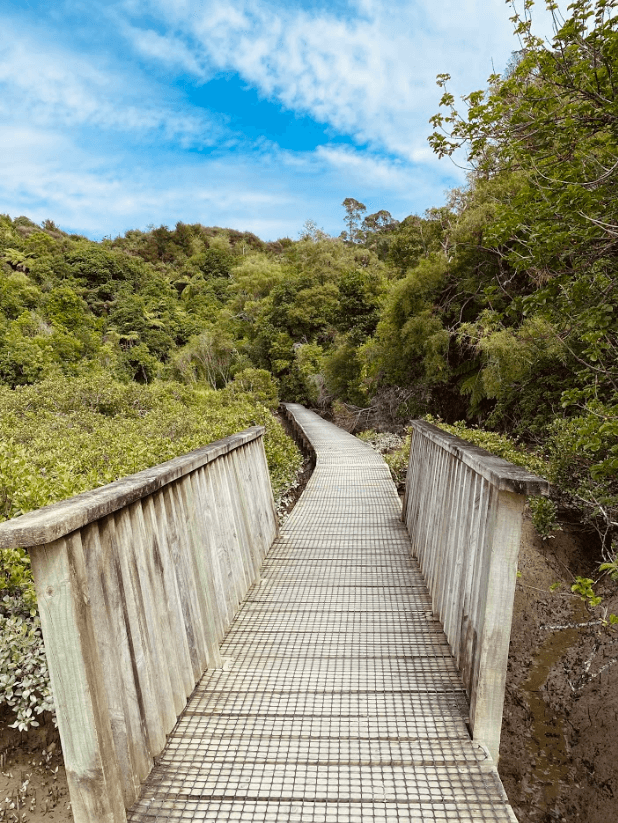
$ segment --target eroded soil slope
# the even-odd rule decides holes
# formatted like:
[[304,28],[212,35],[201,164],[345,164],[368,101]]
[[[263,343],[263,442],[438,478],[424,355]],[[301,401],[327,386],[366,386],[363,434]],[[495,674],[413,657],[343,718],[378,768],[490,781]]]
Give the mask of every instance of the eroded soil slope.
[[[500,773],[514,809],[520,823],[540,823],[560,821],[567,823],[607,823],[618,820],[618,774],[614,765],[618,751],[618,668],[610,662],[618,653],[618,634],[595,624],[589,628],[551,629],[544,627],[588,622],[600,613],[591,615],[581,601],[569,592],[574,574],[594,576],[600,550],[594,537],[572,526],[543,543],[526,520],[519,564],[520,574],[516,592],[501,748]],[[613,593],[616,585],[611,583],[606,603],[609,612],[618,613],[618,599]],[[552,593],[549,588],[560,580],[561,586]]]

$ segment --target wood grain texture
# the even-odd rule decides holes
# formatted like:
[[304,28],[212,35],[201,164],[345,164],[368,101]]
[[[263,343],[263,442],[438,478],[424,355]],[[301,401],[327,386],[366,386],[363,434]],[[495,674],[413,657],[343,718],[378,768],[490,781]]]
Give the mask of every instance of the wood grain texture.
[[442,623],[471,702],[471,722],[474,738],[485,746],[497,762],[521,526],[525,494],[547,494],[550,486],[546,481],[491,455],[422,421],[414,421],[403,514],[411,539],[414,556],[418,558],[431,595],[433,612]]
[[[199,621],[203,643],[200,666],[202,671],[219,665],[217,621],[215,617],[216,605],[211,585],[212,573],[205,567],[204,559],[207,555],[205,530],[201,514],[203,503],[199,496],[199,486],[195,485],[191,476],[186,476],[175,484],[175,489],[183,503],[185,535],[184,540],[190,567],[190,574],[194,583],[194,594],[199,616]],[[210,471],[214,471],[219,462],[210,467]]]
[[57,719],[62,741],[63,754],[75,823],[120,823],[126,819],[121,780],[113,739],[105,691],[102,687],[103,675],[96,639],[96,628],[93,623],[82,542],[79,533],[41,548],[33,559],[33,569],[52,686],[57,706]]
[[165,733],[163,727],[163,716],[164,710],[158,680],[158,668],[161,664],[160,655],[155,652],[151,633],[152,629],[147,622],[147,615],[144,610],[144,596],[141,590],[136,567],[135,548],[130,515],[127,510],[122,510],[114,515],[118,546],[118,577],[130,644],[131,664],[134,671],[144,719],[149,753],[152,758],[160,751],[165,741]]
[[[152,529],[157,541],[157,546],[162,569],[161,576],[164,593],[163,607],[169,615],[170,638],[175,650],[179,678],[182,684],[182,693],[187,698],[194,688],[194,682],[191,659],[182,605],[182,600],[179,588],[179,583],[170,545],[169,525],[166,514],[164,492],[160,490],[147,499],[147,507],[153,520]],[[185,701],[179,700],[183,705]]]
[[216,623],[215,630],[218,643],[222,640],[230,619],[231,614],[228,610],[226,594],[225,595],[226,584],[223,570],[219,555],[218,542],[218,522],[215,507],[215,502],[212,495],[209,473],[206,469],[200,469],[195,474],[193,480],[199,487],[199,494],[202,501],[201,514],[206,539],[203,545],[202,561],[206,570],[204,573],[208,575],[215,606],[214,610]]
[[89,584],[92,617],[97,629],[97,644],[100,657],[117,760],[123,784],[124,804],[128,808],[138,794],[141,782],[151,769],[152,761],[147,745],[146,731],[131,659],[130,645],[118,577],[117,546],[110,524],[94,523],[85,528],[82,534]]
[[497,502],[493,536],[490,555],[487,559],[487,583],[484,619],[479,639],[478,678],[471,702],[471,723],[475,740],[481,741],[495,757],[497,763],[499,746],[512,616],[512,597],[509,605],[505,601],[507,593],[514,592],[516,583],[517,563],[521,537],[523,508],[525,501],[523,496],[501,491]]
[[[258,575],[266,539],[277,531],[267,475],[261,429],[256,428],[92,494],[85,509],[83,497],[59,505],[51,512],[32,513],[30,538],[64,529],[55,519],[67,511],[70,525],[85,519],[81,526],[51,543],[30,547],[33,569],[74,814],[76,823],[123,823],[168,737],[203,671],[221,666],[220,644],[247,589]],[[25,534],[21,526],[12,536]]]

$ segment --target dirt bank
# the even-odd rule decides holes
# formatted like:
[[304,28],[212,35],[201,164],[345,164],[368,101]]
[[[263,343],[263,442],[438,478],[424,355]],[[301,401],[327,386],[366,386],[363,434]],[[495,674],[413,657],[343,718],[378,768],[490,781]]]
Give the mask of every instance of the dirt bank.
[[[600,550],[594,536],[568,525],[553,538],[544,542],[536,535],[530,521],[526,519],[519,564],[521,575],[518,580],[511,640],[499,770],[508,795],[520,823],[540,823],[560,821],[567,823],[609,823],[618,820],[618,776],[614,764],[618,746],[618,665],[599,672],[618,652],[617,633],[597,625],[587,628],[551,630],[543,627],[591,621],[592,616],[582,602],[570,593],[573,575],[594,576]],[[618,598],[608,591],[609,612],[618,613]],[[550,586],[558,582],[562,585],[551,593]]]
[[24,734],[10,728],[13,717],[7,712],[0,712],[0,822],[5,823],[71,823],[72,819],[66,779],[60,748],[59,735],[50,719],[43,719],[41,727]]

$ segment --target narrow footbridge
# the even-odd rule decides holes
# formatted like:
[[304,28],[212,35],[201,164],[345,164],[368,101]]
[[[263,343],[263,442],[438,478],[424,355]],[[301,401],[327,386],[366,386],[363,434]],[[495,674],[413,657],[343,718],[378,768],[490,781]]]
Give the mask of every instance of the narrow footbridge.
[[[236,564],[215,539],[208,555],[219,560],[203,606],[198,592],[185,596],[190,564],[173,577],[171,558],[178,564],[179,522],[195,516],[180,511],[205,478],[160,501],[161,485],[149,489],[154,501],[139,499],[139,520],[150,510],[151,525],[139,525],[141,548],[132,572],[118,567],[116,582],[132,578],[142,596],[154,598],[141,620],[127,612],[139,609],[139,596],[114,627],[105,628],[103,617],[115,610],[110,586],[104,583],[98,626],[125,647],[130,674],[106,675],[113,653],[104,647],[81,686],[89,696],[64,698],[59,669],[73,653],[51,650],[53,685],[59,689],[61,726],[77,820],[116,823],[124,813],[130,823],[174,821],[236,821],[243,823],[344,823],[516,821],[496,771],[498,741],[523,495],[547,491],[544,482],[424,423],[416,424],[404,513],[386,464],[369,446],[296,404],[286,408],[299,436],[316,456],[316,468],[305,490],[277,537],[250,499],[264,482],[264,471],[243,474],[248,484],[236,500],[246,514],[237,516],[233,492],[218,501],[224,516],[188,526],[197,547],[208,531],[234,533],[244,559]],[[93,761],[94,742],[76,742],[74,707],[83,699],[92,703],[92,716],[107,712],[110,719],[81,719],[102,726],[105,739]],[[158,700],[157,677],[181,688],[183,708],[151,720],[144,699]],[[209,620],[219,627],[220,652],[205,638],[200,659],[197,624]],[[32,551],[43,610],[55,587],[42,579],[44,560],[36,560],[40,547]],[[251,522],[261,517],[262,560],[250,538]],[[100,552],[113,545],[109,523],[97,526]],[[63,581],[80,577],[69,551]],[[186,648],[186,668],[203,675],[183,677],[178,642]],[[93,602],[98,569],[84,570]],[[178,608],[179,619],[162,617],[160,637],[151,622]],[[103,693],[88,678],[96,675],[111,681]],[[119,525],[123,513],[104,511],[98,515]],[[164,730],[163,740],[147,729],[158,721]],[[86,553],[97,548],[96,539],[82,538]],[[133,698],[110,696],[114,689],[127,689]],[[56,617],[43,618],[46,639]],[[233,488],[243,472],[237,456]],[[175,675],[164,674],[170,655]],[[83,604],[71,607],[82,622]],[[142,686],[149,666],[150,693]],[[77,763],[78,757],[91,759],[87,769]],[[88,634],[81,646],[98,645]],[[201,580],[205,574],[196,561],[194,571]],[[237,593],[231,598],[222,591],[227,585]],[[158,536],[147,536],[159,522]],[[138,634],[144,649],[135,652]]]

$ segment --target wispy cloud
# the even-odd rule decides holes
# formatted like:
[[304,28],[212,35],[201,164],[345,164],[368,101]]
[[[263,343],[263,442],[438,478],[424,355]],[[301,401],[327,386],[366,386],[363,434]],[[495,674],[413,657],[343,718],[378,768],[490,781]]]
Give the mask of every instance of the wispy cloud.
[[164,66],[188,72],[198,79],[204,81],[211,78],[212,74],[196,52],[181,39],[172,35],[163,35],[151,29],[144,29],[125,23],[121,27],[126,38],[132,42],[137,51],[150,60],[153,60]]
[[[452,72],[456,94],[483,86],[493,64],[500,70],[516,46],[502,0],[443,0],[437,7],[411,0],[317,0],[313,5],[294,0],[147,0],[28,0],[8,0],[8,9],[0,15],[0,156],[10,160],[0,165],[0,210],[41,220],[49,217],[65,228],[98,236],[120,233],[129,228],[188,221],[250,229],[266,239],[297,235],[307,217],[337,235],[341,229],[341,201],[348,195],[363,200],[371,212],[385,207],[398,217],[441,203],[444,188],[461,182],[460,171],[447,164],[440,165],[427,146],[428,118],[437,108],[436,72]],[[271,101],[270,110],[308,116],[311,135],[303,141],[286,131],[286,116],[269,132],[265,100]],[[225,91],[214,103],[209,93],[223,75],[231,79],[243,117],[225,106]]]
[[[514,45],[502,0],[445,0],[430,11],[428,5],[374,0],[362,4],[361,14],[351,12],[346,19],[334,13],[259,0],[233,0],[224,5],[214,0],[145,0],[139,7],[150,12],[169,26],[169,56],[178,53],[180,38],[183,44],[184,65],[188,68],[191,59],[199,67],[238,72],[245,80],[289,109],[306,113],[363,142],[411,159],[425,140],[429,128],[426,120],[436,109],[439,95],[434,82],[436,73],[450,70],[467,91],[483,82],[493,68],[486,44],[490,41],[499,69]],[[147,55],[151,38],[163,52],[166,35],[142,32],[137,24],[132,27],[133,45]]]
[[112,158],[76,145],[68,137],[34,127],[0,125],[0,156],[11,156],[13,162],[0,165],[0,191],[4,210],[14,215],[23,214],[38,222],[51,217],[63,228],[97,237],[120,234],[128,228],[165,224],[172,225],[179,221],[228,226],[255,231],[267,238],[291,234],[307,219],[307,197],[295,188],[294,181],[281,176],[282,159],[273,154],[257,166],[252,155],[215,158],[192,157],[179,160],[172,151],[161,152],[148,164],[126,161],[126,157]]
[[158,89],[156,85],[134,71],[128,84],[126,74],[109,65],[105,59],[88,58],[20,32],[5,22],[3,26],[3,43],[0,49],[0,113],[4,118],[59,129],[84,126],[129,133],[134,138],[156,138],[176,142],[185,148],[211,145],[225,137],[225,125],[207,113],[194,110],[183,104],[179,96],[171,100],[169,92]]

